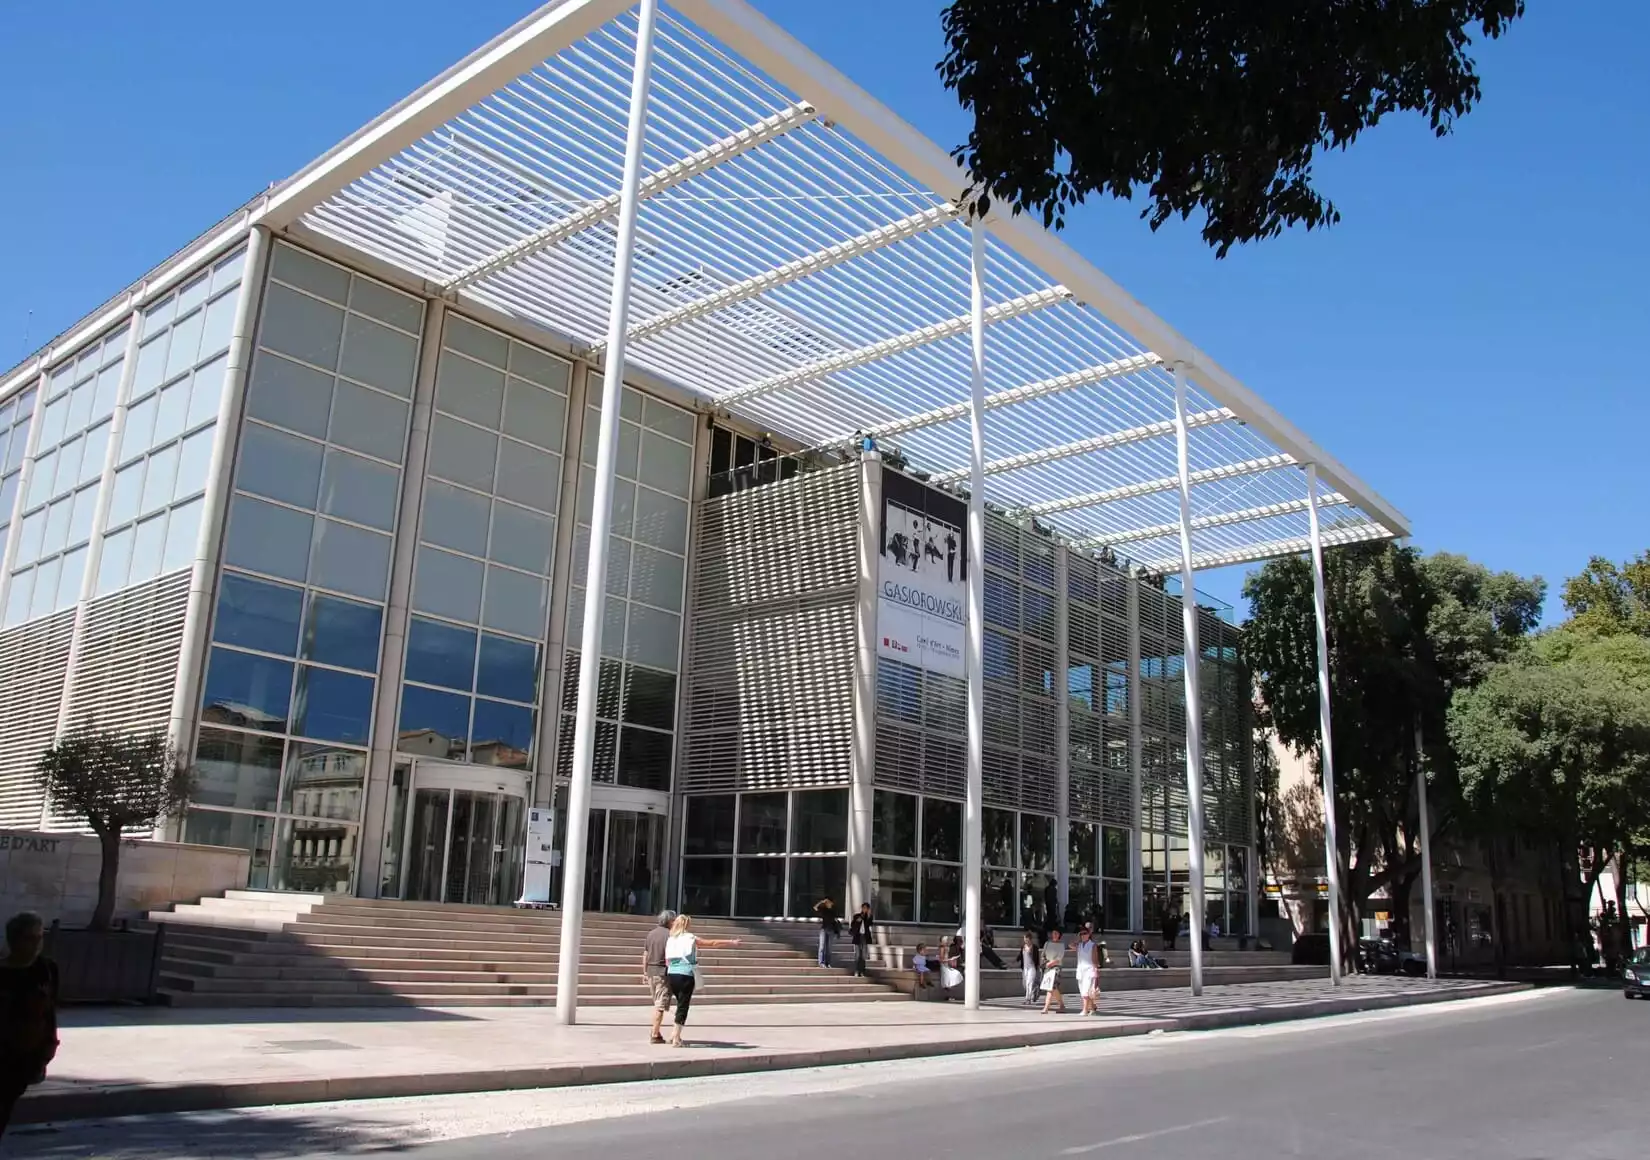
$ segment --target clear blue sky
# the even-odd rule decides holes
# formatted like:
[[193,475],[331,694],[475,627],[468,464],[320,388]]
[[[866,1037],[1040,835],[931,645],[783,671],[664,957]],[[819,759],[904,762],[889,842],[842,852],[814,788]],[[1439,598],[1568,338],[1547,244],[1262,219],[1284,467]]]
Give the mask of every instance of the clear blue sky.
[[[1650,547],[1645,427],[1650,418],[1650,281],[1650,74],[1637,47],[1650,41],[1650,6],[1640,0],[1536,1],[1509,37],[1479,49],[1486,99],[1449,140],[1435,141],[1418,120],[1392,122],[1320,167],[1321,183],[1346,219],[1329,233],[1296,234],[1215,260],[1188,223],[1152,234],[1126,205],[1096,204],[1077,214],[1067,236],[1083,252],[1279,408],[1409,515],[1420,547],[1463,552],[1494,567],[1544,575],[1556,587],[1594,552],[1619,559]],[[526,12],[529,1],[287,0],[272,9],[183,0],[154,4],[63,0],[0,6],[0,43],[10,47],[0,78],[0,255],[0,365],[9,366],[30,347],[73,322],[258,190],[288,174]],[[757,0],[773,18],[944,146],[963,139],[964,119],[931,68],[942,52],[936,0]],[[1200,588],[1236,603],[1241,571],[1200,576]]]

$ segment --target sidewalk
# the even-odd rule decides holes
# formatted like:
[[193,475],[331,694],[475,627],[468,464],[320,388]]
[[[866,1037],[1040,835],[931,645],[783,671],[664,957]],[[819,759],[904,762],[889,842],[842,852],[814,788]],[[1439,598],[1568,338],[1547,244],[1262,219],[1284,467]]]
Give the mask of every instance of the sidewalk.
[[70,1009],[63,1016],[62,1048],[48,1081],[25,1096],[14,1119],[21,1122],[339,1100],[581,1085],[787,1069],[1013,1048],[1086,1039],[1274,1022],[1507,993],[1527,986],[1477,981],[1353,977],[1337,991],[1324,981],[1211,986],[1196,1000],[1185,989],[1120,993],[1103,1000],[1103,1017],[1047,1016],[1001,1000],[971,1014],[956,1004],[886,1002],[806,1005],[731,1005],[694,1008],[686,1049],[648,1045],[645,1008],[583,1008],[578,1027],[560,1027],[549,1008],[178,1011],[166,1009]]

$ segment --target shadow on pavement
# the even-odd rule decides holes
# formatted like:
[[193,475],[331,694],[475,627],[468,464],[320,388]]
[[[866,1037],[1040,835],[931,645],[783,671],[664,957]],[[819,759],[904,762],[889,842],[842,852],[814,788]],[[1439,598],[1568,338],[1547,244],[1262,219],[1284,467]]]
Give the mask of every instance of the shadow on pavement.
[[411,1125],[374,1122],[353,1116],[329,1118],[257,1109],[191,1113],[185,1116],[165,1114],[116,1119],[29,1124],[9,1128],[0,1144],[0,1152],[9,1160],[75,1160],[96,1157],[100,1160],[191,1160],[210,1157],[266,1158],[272,1160],[292,1157],[365,1155],[406,1150],[430,1139],[423,1131]]
[[437,1010],[410,1006],[357,1008],[339,1007],[302,1008],[176,1008],[164,1006],[75,1006],[62,1007],[59,1020],[64,1027],[108,1027],[152,1024],[170,1026],[199,1026],[233,1024],[372,1023],[416,1023],[473,1022],[478,1017],[451,1010]]

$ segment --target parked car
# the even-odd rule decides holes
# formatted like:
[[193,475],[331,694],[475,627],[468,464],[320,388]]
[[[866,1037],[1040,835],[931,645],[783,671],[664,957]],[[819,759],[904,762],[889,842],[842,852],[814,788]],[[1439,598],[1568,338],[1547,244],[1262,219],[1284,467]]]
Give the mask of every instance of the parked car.
[[1623,969],[1623,993],[1629,999],[1650,996],[1650,947],[1641,947],[1631,953],[1628,957]]

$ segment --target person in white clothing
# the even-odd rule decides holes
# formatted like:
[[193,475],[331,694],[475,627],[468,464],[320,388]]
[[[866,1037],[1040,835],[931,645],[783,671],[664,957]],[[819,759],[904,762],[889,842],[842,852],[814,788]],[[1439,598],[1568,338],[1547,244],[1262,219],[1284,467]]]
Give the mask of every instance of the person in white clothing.
[[1099,970],[1102,962],[1100,944],[1096,941],[1092,925],[1085,925],[1080,933],[1076,948],[1076,974],[1079,991],[1082,999],[1082,1015],[1093,1015],[1098,1013],[1097,1006],[1100,990]]
[[691,918],[683,913],[672,922],[670,936],[666,943],[667,983],[675,1004],[675,1016],[672,1034],[668,1042],[675,1047],[683,1046],[682,1033],[699,973],[699,948],[723,948],[738,947],[741,940],[699,938],[691,932]]

